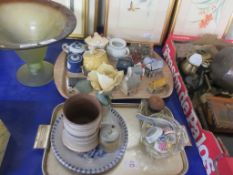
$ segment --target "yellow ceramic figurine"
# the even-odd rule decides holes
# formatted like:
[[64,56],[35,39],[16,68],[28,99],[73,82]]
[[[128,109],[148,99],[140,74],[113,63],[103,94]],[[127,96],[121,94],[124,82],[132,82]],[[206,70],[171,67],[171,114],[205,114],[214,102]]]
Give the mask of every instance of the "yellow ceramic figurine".
[[98,33],[94,33],[94,36],[89,36],[85,39],[85,43],[87,44],[89,49],[91,50],[98,49],[104,49],[108,43],[108,39],[99,35]]
[[113,90],[114,88],[120,84],[123,78],[124,74],[124,72],[115,70],[113,66],[108,64],[103,63],[103,64],[100,65],[97,70],[95,70],[91,71],[88,75],[88,78],[91,82],[92,87],[96,90],[99,91],[109,92]]
[[107,63],[109,62],[107,56],[106,51],[102,49],[98,49],[94,50],[90,50],[85,52],[83,56],[83,64],[86,71],[90,71],[95,70],[103,63]]

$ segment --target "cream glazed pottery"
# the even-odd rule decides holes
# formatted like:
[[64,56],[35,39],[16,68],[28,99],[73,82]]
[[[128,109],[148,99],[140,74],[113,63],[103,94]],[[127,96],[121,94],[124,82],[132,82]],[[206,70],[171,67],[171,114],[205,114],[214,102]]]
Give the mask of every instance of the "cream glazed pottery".
[[62,141],[65,146],[69,149],[76,152],[85,152],[89,151],[93,149],[97,146],[99,142],[98,135],[100,127],[100,123],[102,118],[102,112],[101,106],[98,100],[93,96],[86,94],[79,93],[79,94],[74,95],[67,100],[64,104],[63,113],[62,115],[63,119],[63,124]]
[[94,36],[89,36],[85,39],[85,43],[87,44],[89,49],[91,50],[100,49],[105,49],[105,48],[108,43],[108,39],[104,37],[103,37],[96,32],[95,31]]
[[130,52],[128,46],[127,48],[127,44],[126,41],[120,38],[112,38],[111,40],[110,38],[109,45],[107,47],[107,53],[112,57],[117,60],[119,58],[129,56]]

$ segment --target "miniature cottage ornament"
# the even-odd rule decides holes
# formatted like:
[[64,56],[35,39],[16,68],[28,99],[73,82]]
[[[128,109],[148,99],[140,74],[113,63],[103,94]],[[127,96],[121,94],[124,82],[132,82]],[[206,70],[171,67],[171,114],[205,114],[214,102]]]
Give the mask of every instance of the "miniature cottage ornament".
[[148,77],[152,77],[156,75],[163,67],[164,63],[162,59],[147,57],[145,57],[143,61],[143,63],[145,66],[145,72]]

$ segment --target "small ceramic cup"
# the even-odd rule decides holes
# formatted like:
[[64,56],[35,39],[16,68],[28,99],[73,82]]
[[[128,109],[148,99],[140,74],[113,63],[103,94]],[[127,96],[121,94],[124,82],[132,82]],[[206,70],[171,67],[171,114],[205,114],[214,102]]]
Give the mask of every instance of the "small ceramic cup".
[[115,59],[117,60],[118,58],[125,57],[129,56],[130,52],[128,47],[126,45],[126,41],[120,38],[113,38],[111,39],[110,40],[109,45],[107,47],[107,53]]
[[65,42],[62,46],[63,51],[67,53],[68,54],[72,53],[73,54],[78,54],[82,55],[85,51],[86,49],[85,44],[84,44],[80,42],[77,41],[70,44],[70,45],[66,43]]
[[100,126],[101,118],[102,120],[101,113],[101,106],[98,100],[93,96],[85,94],[80,93],[75,95],[74,95],[67,100],[66,101],[64,105],[63,111],[64,115],[63,120],[64,128],[62,136],[63,144],[68,148],[74,151],[79,152],[85,152],[89,151],[93,149],[97,146],[98,142],[98,135]]

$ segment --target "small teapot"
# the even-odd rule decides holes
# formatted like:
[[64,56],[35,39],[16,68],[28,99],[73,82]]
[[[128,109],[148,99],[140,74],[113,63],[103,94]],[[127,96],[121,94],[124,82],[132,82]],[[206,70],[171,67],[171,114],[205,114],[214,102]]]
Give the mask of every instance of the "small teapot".
[[81,54],[81,55],[85,52],[86,48],[85,44],[84,44],[80,42],[77,41],[70,44],[70,45],[66,43],[65,42],[62,46],[63,51],[67,53],[68,54],[72,53],[73,54]]
[[128,47],[126,45],[126,41],[120,38],[112,38],[111,40],[110,38],[109,45],[107,47],[107,53],[115,59],[117,60],[118,58],[125,57],[129,56],[130,52]]

